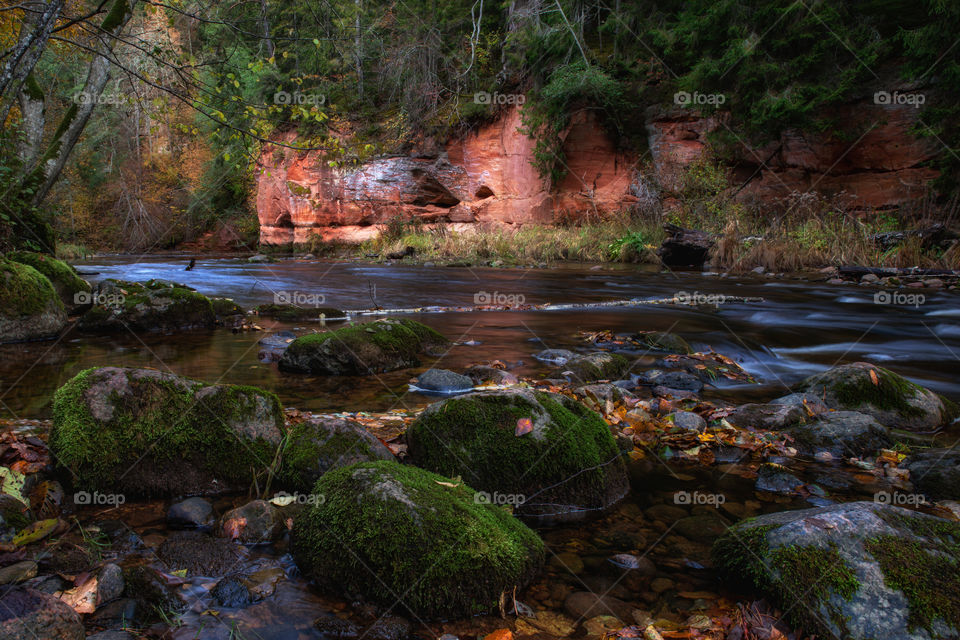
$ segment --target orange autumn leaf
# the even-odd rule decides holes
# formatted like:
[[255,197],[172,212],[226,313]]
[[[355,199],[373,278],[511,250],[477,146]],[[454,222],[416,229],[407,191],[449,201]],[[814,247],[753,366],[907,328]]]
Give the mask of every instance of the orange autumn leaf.
[[247,524],[246,518],[231,518],[224,523],[223,528],[224,532],[231,540],[239,538],[243,530]]
[[530,418],[522,418],[517,421],[515,432],[515,436],[519,437],[524,435],[533,431],[533,424]]
[[879,381],[875,370],[871,369],[869,373],[870,373],[871,380],[872,382],[875,386],[879,386]]

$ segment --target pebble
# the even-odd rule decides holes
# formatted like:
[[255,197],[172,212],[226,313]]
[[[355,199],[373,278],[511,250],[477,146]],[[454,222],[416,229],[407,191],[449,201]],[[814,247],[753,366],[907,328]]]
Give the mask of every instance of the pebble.
[[565,571],[575,574],[579,574],[583,572],[584,568],[584,564],[581,558],[574,553],[564,552],[552,557],[550,562],[551,566],[558,570]]
[[655,593],[660,594],[674,587],[674,581],[667,578],[660,577],[653,580],[650,585],[650,589]]

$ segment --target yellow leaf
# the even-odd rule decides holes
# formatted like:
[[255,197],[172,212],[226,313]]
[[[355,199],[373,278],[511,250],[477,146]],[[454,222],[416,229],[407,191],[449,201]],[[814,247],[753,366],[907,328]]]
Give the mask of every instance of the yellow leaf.
[[41,540],[49,535],[56,529],[58,522],[56,517],[51,519],[41,520],[30,524],[13,537],[13,542],[15,545],[22,546]]
[[870,371],[870,375],[872,383],[876,386],[879,386],[879,381],[876,373],[875,370],[871,369]]

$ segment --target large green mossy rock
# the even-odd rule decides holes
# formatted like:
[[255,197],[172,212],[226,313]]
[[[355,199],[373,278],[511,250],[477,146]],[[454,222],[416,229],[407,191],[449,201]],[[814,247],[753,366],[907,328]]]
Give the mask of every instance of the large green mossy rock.
[[545,546],[536,534],[504,509],[483,502],[471,488],[445,477],[394,462],[378,461],[336,469],[325,474],[314,487],[314,495],[323,497],[313,501],[311,507],[297,516],[293,528],[291,550],[303,574],[341,595],[359,595],[384,606],[402,606],[421,617],[463,617],[496,609],[501,594],[525,586],[541,568]]
[[282,355],[278,366],[284,371],[333,375],[365,375],[418,366],[420,354],[432,352],[449,344],[448,340],[430,327],[409,319],[401,318],[383,320],[344,327],[337,330],[303,336],[293,341]]
[[214,327],[217,319],[213,304],[209,298],[184,285],[155,280],[139,283],[109,279],[99,282],[92,294],[93,305],[79,320],[77,328],[82,331],[96,333],[105,333],[125,330],[153,332],[158,331],[168,332],[181,330]]
[[957,417],[957,406],[936,393],[918,385],[889,370],[864,362],[859,362],[833,368],[805,379],[794,390],[811,394],[822,400],[829,408],[860,412],[874,417],[878,422],[887,427],[912,431],[927,431],[941,427]]
[[67,318],[65,309],[49,279],[31,266],[0,257],[0,343],[52,338],[62,330],[66,323]]
[[49,279],[61,301],[68,310],[72,310],[88,304],[87,296],[82,295],[92,292],[91,285],[85,280],[81,278],[73,267],[62,261],[46,254],[24,251],[19,251],[7,254],[8,258],[16,262],[31,266]]
[[281,404],[274,394],[252,387],[232,385],[211,385],[155,370],[107,367],[84,370],[54,393],[52,429],[48,443],[56,461],[71,473],[75,488],[131,496],[173,496],[183,494],[212,494],[247,488],[258,478],[267,478],[283,436],[284,420]]
[[294,426],[289,431],[283,453],[281,466],[277,479],[280,485],[294,491],[309,492],[320,477],[332,469],[362,462],[395,459],[390,449],[357,422],[338,418],[328,417],[308,420]]
[[786,611],[789,621],[819,638],[843,638],[853,640],[928,640],[957,637],[960,627],[960,524],[898,507],[872,502],[854,502],[819,508],[769,514],[743,521],[730,528],[713,546],[713,560],[721,576],[743,580]]
[[512,503],[517,514],[545,521],[575,521],[606,509],[624,497],[629,489],[625,463],[607,424],[599,415],[566,396],[524,389],[472,393],[429,405],[406,433],[410,455],[415,464],[444,475],[460,476],[473,487],[489,494],[492,501]]

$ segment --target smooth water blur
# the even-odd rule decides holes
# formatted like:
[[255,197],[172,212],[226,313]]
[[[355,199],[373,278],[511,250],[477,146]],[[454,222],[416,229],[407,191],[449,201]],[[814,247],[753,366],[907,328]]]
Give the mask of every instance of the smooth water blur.
[[[755,278],[708,277],[698,273],[659,273],[634,267],[526,269],[458,268],[294,260],[255,265],[236,258],[199,258],[193,271],[184,271],[190,257],[106,257],[77,264],[91,282],[107,277],[138,281],[154,278],[184,283],[207,295],[230,297],[245,308],[274,301],[276,296],[323,301],[326,306],[351,309],[474,305],[476,297],[513,296],[529,304],[602,302],[620,299],[661,299],[677,295],[763,297],[762,302],[729,302],[716,306],[657,305],[589,310],[422,313],[412,316],[459,342],[476,341],[481,344],[453,346],[444,357],[422,363],[457,370],[478,362],[501,359],[521,375],[549,375],[551,370],[530,357],[541,348],[585,348],[577,332],[609,329],[618,332],[667,329],[683,336],[697,349],[711,348],[738,361],[762,384],[716,389],[711,394],[735,400],[775,397],[801,378],[839,363],[866,360],[894,370],[955,399],[960,399],[960,383],[955,374],[960,356],[960,306],[955,293],[926,291],[923,305],[907,306],[874,303],[874,288]],[[57,341],[0,346],[0,409],[5,417],[48,417],[52,391],[83,368],[102,365],[152,367],[211,382],[254,384],[277,392],[286,405],[318,411],[382,410],[426,404],[431,399],[407,391],[407,382],[419,369],[362,378],[310,376],[280,373],[275,364],[259,361],[257,343],[265,332],[233,333],[226,329],[184,332],[174,335],[151,334],[83,335],[71,329]],[[319,325],[276,323],[265,318],[258,320],[268,330],[314,331]]]

